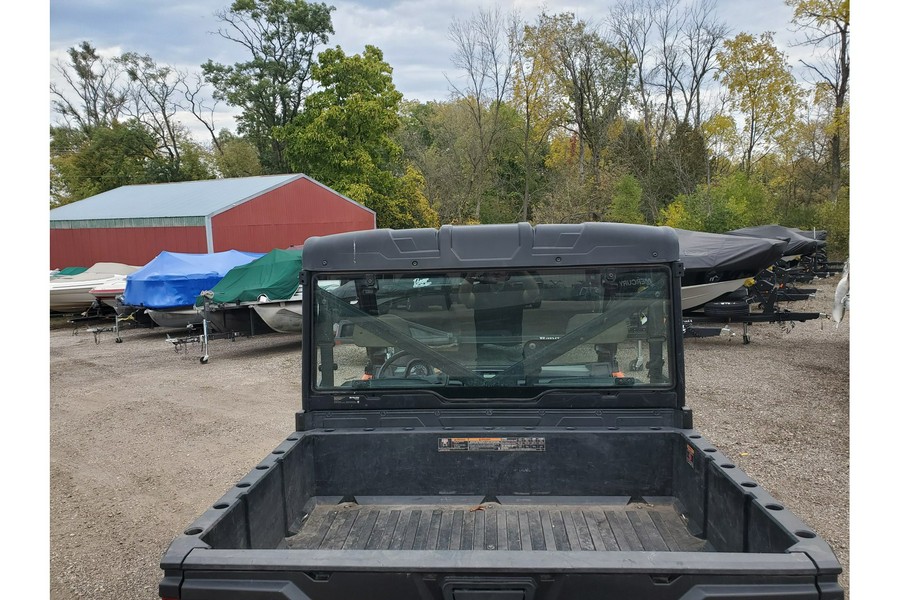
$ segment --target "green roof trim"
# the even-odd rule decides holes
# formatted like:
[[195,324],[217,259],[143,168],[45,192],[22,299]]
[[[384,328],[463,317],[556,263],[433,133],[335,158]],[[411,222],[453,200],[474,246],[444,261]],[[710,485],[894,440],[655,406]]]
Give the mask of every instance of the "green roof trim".
[[160,227],[177,227],[192,226],[205,227],[206,223],[205,217],[156,217],[152,218],[108,219],[60,220],[50,220],[50,229],[74,229],[115,228]]

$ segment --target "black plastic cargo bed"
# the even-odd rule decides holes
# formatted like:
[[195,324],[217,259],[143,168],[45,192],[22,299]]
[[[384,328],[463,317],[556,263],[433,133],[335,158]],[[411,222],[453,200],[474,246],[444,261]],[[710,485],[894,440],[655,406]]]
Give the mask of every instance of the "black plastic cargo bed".
[[390,498],[368,499],[363,503],[318,504],[301,526],[299,533],[285,539],[287,549],[413,550],[607,551],[713,551],[712,545],[692,534],[672,498],[654,498],[652,502],[632,502],[628,497],[569,499],[539,504],[530,503],[514,498],[508,503],[485,502],[461,503],[432,502],[428,499]]

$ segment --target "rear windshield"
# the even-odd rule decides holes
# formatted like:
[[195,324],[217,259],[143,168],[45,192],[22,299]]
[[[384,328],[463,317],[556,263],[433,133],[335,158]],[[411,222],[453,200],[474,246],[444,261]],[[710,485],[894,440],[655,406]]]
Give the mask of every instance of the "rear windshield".
[[669,357],[672,352],[670,273],[668,268],[643,266],[541,271],[500,271],[418,273],[319,274],[314,279],[313,334],[319,391],[346,391],[350,389],[431,390],[445,397],[533,397],[550,389],[647,388],[671,388],[673,379]]

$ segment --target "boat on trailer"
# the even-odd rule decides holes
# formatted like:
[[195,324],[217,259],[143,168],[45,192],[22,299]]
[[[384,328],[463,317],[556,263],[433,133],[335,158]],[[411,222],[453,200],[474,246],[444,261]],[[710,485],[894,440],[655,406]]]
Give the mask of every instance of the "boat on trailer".
[[100,262],[79,273],[72,275],[55,275],[50,277],[49,284],[49,297],[50,311],[62,313],[80,313],[93,307],[97,299],[90,291],[95,288],[122,277],[140,269],[140,267],[118,263]]
[[162,252],[144,267],[128,276],[121,303],[124,307],[143,308],[148,316],[160,327],[179,328],[202,324],[204,318],[194,308],[196,299],[202,291],[211,289],[232,269],[258,259],[262,254],[231,250],[223,252],[205,254]]
[[277,332],[289,334],[302,332],[302,291],[299,287],[293,296],[285,300],[271,300],[266,296],[261,296],[259,302],[254,304],[250,307],[270,328]]
[[684,311],[693,310],[724,296],[738,291],[762,271],[775,264],[782,256],[787,244],[785,240],[701,232],[675,229],[680,245],[680,257],[685,269],[682,279],[682,306]]
[[303,330],[300,319],[302,300],[300,289],[300,273],[302,269],[302,250],[298,248],[275,249],[251,262],[233,269],[214,287],[196,299],[196,309],[219,331],[230,331],[253,335],[264,333],[298,333]]

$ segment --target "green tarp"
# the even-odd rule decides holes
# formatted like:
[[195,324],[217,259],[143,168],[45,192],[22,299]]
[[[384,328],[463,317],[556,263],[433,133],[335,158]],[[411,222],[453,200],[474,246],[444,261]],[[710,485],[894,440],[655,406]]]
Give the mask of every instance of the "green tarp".
[[[287,300],[294,294],[299,286],[299,276],[302,269],[302,251],[293,249],[276,249],[249,263],[232,268],[212,289],[213,295],[210,303],[218,304],[256,302],[262,294],[270,300]],[[195,302],[196,306],[203,306],[203,297],[199,296]]]

